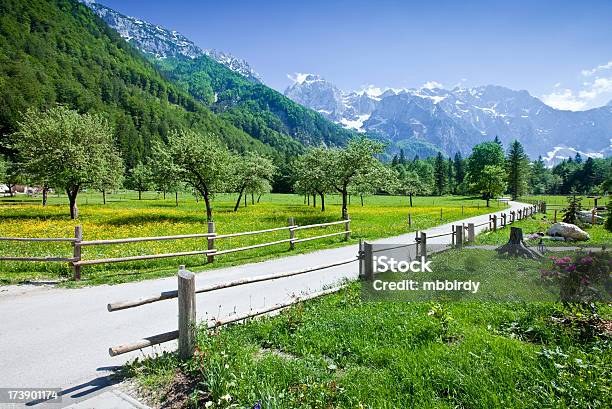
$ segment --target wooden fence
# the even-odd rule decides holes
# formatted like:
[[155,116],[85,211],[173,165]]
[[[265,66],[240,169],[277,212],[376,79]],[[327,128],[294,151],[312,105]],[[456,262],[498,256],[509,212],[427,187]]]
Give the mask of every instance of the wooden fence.
[[[487,225],[497,229],[496,215],[490,215],[488,221],[480,224],[473,223],[453,225],[450,232],[427,236],[425,232],[417,232],[413,243],[403,244],[375,251],[372,244],[360,240],[358,254],[354,257],[330,263],[292,271],[260,275],[217,284],[212,284],[196,289],[194,273],[185,270],[185,266],[179,266],[177,289],[164,292],[136,300],[115,302],[107,304],[108,312],[114,312],[171,299],[178,298],[178,329],[144,338],[132,343],[109,347],[109,355],[115,356],[178,339],[179,355],[180,359],[187,359],[194,354],[197,325],[196,310],[196,295],[238,286],[290,277],[348,264],[359,261],[359,278],[371,279],[374,273],[373,256],[374,252],[414,246],[416,257],[428,257],[427,240],[444,236],[451,236],[452,247],[460,248],[467,242],[474,242],[476,227]],[[212,329],[217,327],[270,313],[290,306],[294,304],[338,291],[341,287],[337,287],[259,309],[240,314],[234,314],[207,324],[207,329]],[[537,213],[541,206],[533,205],[521,209],[517,212],[511,211],[510,221],[506,223],[506,215],[504,212],[500,228]],[[327,226],[346,222],[345,233],[350,233],[348,222],[342,221],[305,226],[296,226],[290,222],[289,230],[294,232],[301,229]],[[229,235],[215,236],[216,238],[259,233],[257,232],[248,232]],[[291,237],[294,243],[298,241],[293,233]],[[339,233],[324,235],[318,237],[329,237]]]
[[[0,237],[0,241],[43,242],[66,242],[71,244],[73,248],[73,257],[69,258],[63,257],[20,257],[0,256],[0,261],[51,262],[67,262],[72,266],[74,280],[80,280],[82,266],[156,259],[200,255],[206,255],[209,263],[214,261],[214,257],[226,254],[286,243],[292,251],[297,243],[343,235],[345,240],[350,239],[350,219],[332,222],[307,225],[296,225],[293,218],[289,218],[287,226],[254,231],[225,234],[217,234],[215,230],[215,222],[209,222],[207,233],[165,236],[114,239],[83,241],[83,226],[75,226],[74,238],[30,238]],[[199,250],[170,253],[141,255],[111,258],[83,260],[81,254],[82,247],[109,245],[116,245],[152,241],[163,241],[189,239],[206,237],[207,245],[206,250]],[[241,247],[222,250],[215,248],[216,241],[223,239],[268,233],[287,230],[289,238]],[[336,225],[345,225],[342,231],[310,237],[298,238],[297,232],[308,229],[328,227]]]
[[[168,332],[144,338],[132,343],[109,347],[109,355],[114,356],[179,339],[179,358],[186,359],[193,355],[195,346],[195,337],[197,328],[196,307],[196,294],[209,292],[253,283],[278,279],[308,273],[355,262],[359,259],[359,255],[348,259],[295,271],[276,273],[242,279],[219,284],[210,285],[197,289],[195,285],[195,275],[191,272],[185,270],[185,266],[180,266],[178,274],[178,290],[166,291],[153,296],[132,301],[125,301],[107,304],[108,312],[113,312],[161,301],[178,298],[178,329]],[[288,307],[302,301],[311,299],[338,291],[342,287],[337,287],[294,299],[286,302],[274,304],[270,306],[240,314],[236,314],[216,320],[212,323],[207,324],[207,328],[211,329],[228,324],[259,316]]]

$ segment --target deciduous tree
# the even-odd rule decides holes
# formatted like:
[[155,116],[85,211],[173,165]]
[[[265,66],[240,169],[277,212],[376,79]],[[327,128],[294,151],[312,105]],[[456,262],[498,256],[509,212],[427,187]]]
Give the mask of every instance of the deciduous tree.
[[482,196],[486,201],[486,206],[490,207],[490,199],[502,194],[506,188],[506,177],[504,168],[497,165],[486,165],[481,174],[481,178],[474,187]]
[[205,202],[208,221],[213,221],[212,197],[216,193],[225,191],[232,179],[231,167],[234,162],[233,158],[226,146],[213,134],[203,135],[191,130],[170,131],[167,147],[165,151],[166,159],[175,165],[179,180],[193,187],[196,192],[201,195]]
[[18,125],[18,130],[13,134],[14,146],[18,152],[23,169],[31,179],[48,181],[49,185],[63,189],[69,197],[71,219],[78,218],[77,196],[81,189],[88,187],[94,188],[111,175],[118,175],[117,170],[122,168],[122,160],[113,144],[112,130],[101,116],[94,114],[82,114],[59,105],[46,111],[28,110]]
[[273,163],[271,159],[253,152],[249,152],[244,155],[234,158],[235,162],[233,169],[234,177],[234,189],[239,195],[235,206],[234,211],[238,210],[241,198],[245,194],[245,204],[247,193],[256,194],[263,194],[271,191],[271,182],[276,171],[276,167]]

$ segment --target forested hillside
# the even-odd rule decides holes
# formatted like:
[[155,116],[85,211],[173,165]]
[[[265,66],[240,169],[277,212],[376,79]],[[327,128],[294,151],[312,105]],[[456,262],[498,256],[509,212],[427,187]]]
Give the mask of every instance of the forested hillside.
[[201,48],[186,37],[175,31],[138,18],[124,15],[117,11],[98,3],[88,3],[92,10],[127,41],[145,54],[170,79],[179,84],[186,91],[226,119],[252,136],[265,142],[291,155],[302,151],[302,145],[343,145],[355,133],[341,127],[315,111],[304,107],[263,84],[258,76],[246,61],[219,51]]
[[273,146],[280,146],[286,151],[294,152],[299,145],[296,140],[305,145],[316,145],[322,143],[330,145],[343,145],[354,133],[328,120],[318,113],[294,102],[280,93],[262,84],[251,81],[204,55],[194,59],[184,57],[160,59],[152,59],[164,73],[197,99],[204,102],[224,118],[251,135]]
[[[23,112],[29,107],[44,108],[60,103],[83,112],[103,112],[114,126],[116,142],[129,168],[149,155],[152,142],[166,137],[170,129],[184,127],[192,128],[203,134],[216,133],[232,148],[240,151],[250,149],[278,157],[283,157],[278,150],[261,142],[214,114],[182,88],[163,77],[153,65],[94,14],[90,9],[74,0],[1,0],[0,5],[0,145],[7,145],[7,135],[13,132]],[[284,146],[293,151],[300,148],[287,142]]]

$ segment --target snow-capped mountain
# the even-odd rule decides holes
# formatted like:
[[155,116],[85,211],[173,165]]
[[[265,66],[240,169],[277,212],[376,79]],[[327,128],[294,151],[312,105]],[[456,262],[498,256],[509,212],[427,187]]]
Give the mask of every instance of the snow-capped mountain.
[[195,58],[206,55],[252,81],[262,82],[260,77],[245,60],[235,57],[230,54],[213,49],[202,49],[177,31],[172,31],[160,26],[135,18],[124,15],[99,3],[91,0],[83,0],[95,13],[120,35],[140,50],[159,58],[183,56],[190,58]]
[[505,145],[517,138],[533,158],[541,155],[551,163],[570,152],[577,152],[589,156],[609,155],[611,150],[612,128],[612,104],[586,111],[573,112],[554,109],[526,91],[516,91],[504,87],[491,85],[472,88],[455,88],[450,90],[434,87],[383,90],[372,87],[361,91],[343,92],[331,83],[316,75],[299,73],[284,94],[295,101],[318,111],[327,117],[349,128],[378,135],[391,141],[396,148],[417,146],[417,153],[429,153],[423,147],[436,147],[451,155],[458,151],[468,154],[474,144],[499,136]]

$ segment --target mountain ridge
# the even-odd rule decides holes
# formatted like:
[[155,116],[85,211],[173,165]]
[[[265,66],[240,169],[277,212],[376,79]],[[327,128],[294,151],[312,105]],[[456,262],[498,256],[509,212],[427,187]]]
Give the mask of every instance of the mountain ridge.
[[343,145],[354,133],[328,120],[318,113],[293,101],[277,91],[268,87],[252,75],[252,70],[245,61],[245,65],[250,71],[246,73],[238,66],[231,66],[241,62],[237,58],[222,60],[228,55],[221,52],[205,52],[188,39],[178,33],[133,17],[128,17],[98,3],[88,3],[89,7],[112,29],[140,51],[163,75],[221,117],[255,138],[269,145],[280,148],[284,153],[291,155],[299,154],[305,146],[324,144],[329,145]]
[[[362,132],[377,134],[390,140],[392,144],[427,142],[438,146],[444,153],[451,155],[458,151],[467,154],[474,144],[499,136],[506,145],[515,138],[521,141],[531,157],[546,156],[565,148],[591,156],[609,155],[612,135],[612,104],[579,112],[558,110],[549,106],[525,90],[513,90],[499,85],[487,85],[469,88],[456,87],[450,90],[433,86],[429,87],[394,89],[388,88],[384,90],[371,87],[360,91],[342,91],[332,83],[317,75],[311,74],[296,75],[296,81],[285,90],[285,95],[302,104],[311,107],[335,122]],[[554,161],[554,154],[549,160]]]
[[148,50],[158,58],[162,58],[184,56],[192,59],[205,55],[224,65],[233,71],[238,73],[253,82],[262,82],[261,76],[250,66],[246,60],[236,57],[228,53],[211,48],[204,49],[198,46],[186,37],[177,31],[167,29],[162,26],[147,22],[138,18],[125,15],[109,7],[91,0],[80,0],[89,7],[106,23],[120,34],[126,41],[134,43],[138,48],[142,48],[142,44],[147,43]]

